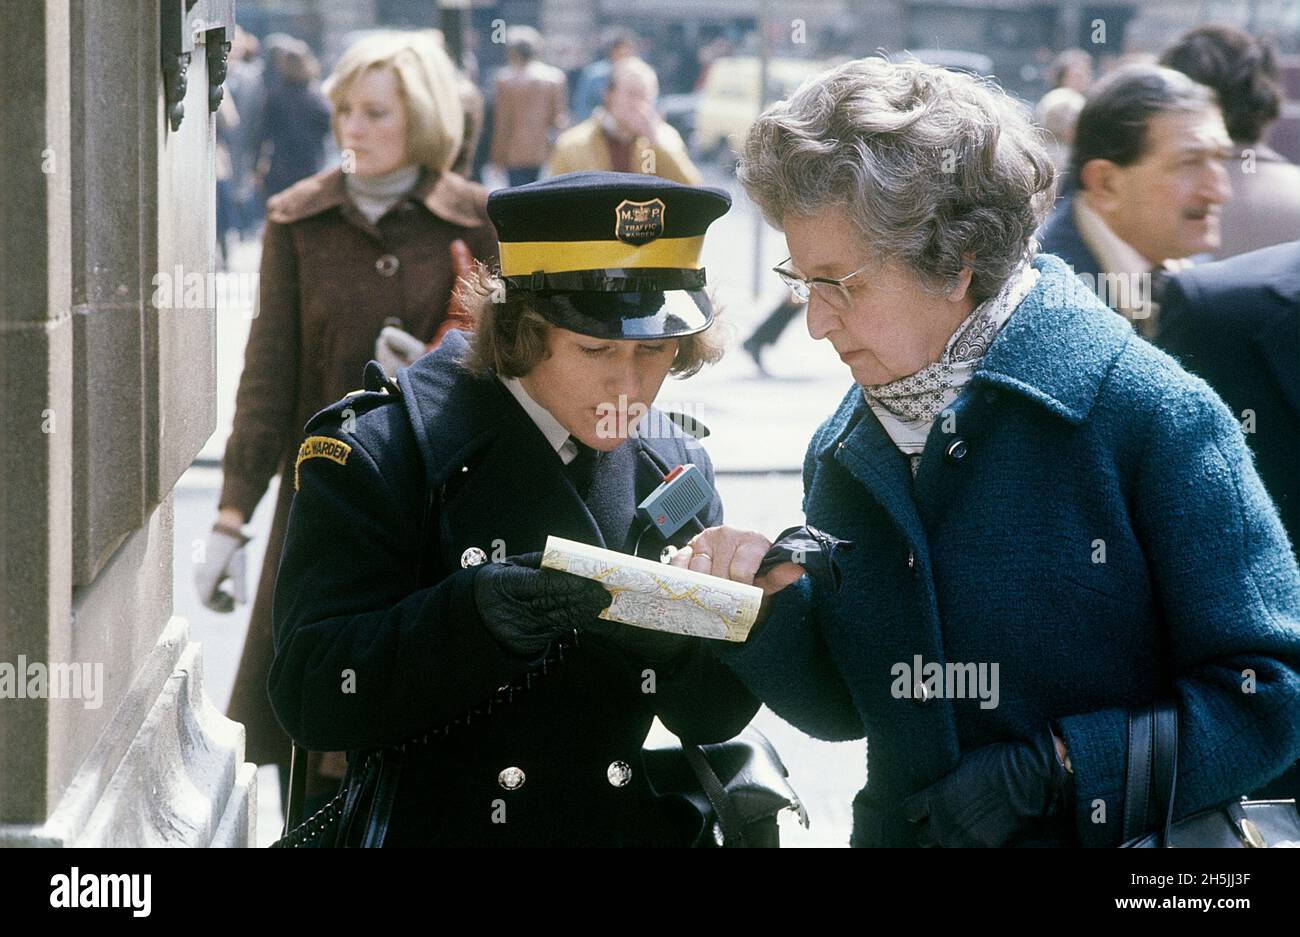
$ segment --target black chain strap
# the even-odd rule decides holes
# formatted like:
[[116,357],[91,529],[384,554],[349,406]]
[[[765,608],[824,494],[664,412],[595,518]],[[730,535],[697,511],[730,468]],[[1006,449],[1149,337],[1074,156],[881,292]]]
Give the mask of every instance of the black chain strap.
[[[575,629],[571,634],[553,643],[540,663],[517,680],[498,689],[497,693],[486,702],[470,708],[462,717],[454,719],[442,726],[383,749],[371,750],[365,754],[357,774],[363,778],[370,765],[385,750],[405,755],[411,749],[427,745],[439,738],[445,738],[453,732],[469,726],[474,719],[481,719],[512,704],[517,696],[532,690],[558,664],[563,662],[566,651],[578,646],[578,633]],[[295,848],[313,846],[326,834],[332,831],[341,819],[351,785],[343,785],[338,793],[323,807],[299,825],[272,844],[270,848]]]

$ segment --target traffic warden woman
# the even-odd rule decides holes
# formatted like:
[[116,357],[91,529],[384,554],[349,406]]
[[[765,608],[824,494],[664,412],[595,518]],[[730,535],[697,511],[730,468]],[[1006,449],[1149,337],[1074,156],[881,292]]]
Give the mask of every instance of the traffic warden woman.
[[[688,375],[720,356],[700,255],[706,226],[729,208],[728,194],[643,175],[574,173],[493,194],[487,208],[500,237],[501,277],[477,277],[477,329],[471,337],[452,330],[440,347],[387,381],[374,363],[367,368],[367,390],[345,398],[310,420],[296,465],[295,494],[274,599],[275,656],[268,687],[278,720],[298,744],[312,750],[368,750],[433,733],[431,742],[407,746],[385,845],[669,845],[690,843],[700,826],[697,815],[653,794],[639,754],[654,715],[687,743],[721,742],[745,728],[759,704],[698,639],[649,631],[597,619],[611,596],[597,583],[535,566],[549,534],[656,559],[669,544],[635,510],[677,464],[695,463],[712,482],[711,460],[697,442],[650,406],[667,374]],[[698,518],[706,527],[722,522],[717,496]],[[689,524],[672,539],[680,546],[699,528]]]

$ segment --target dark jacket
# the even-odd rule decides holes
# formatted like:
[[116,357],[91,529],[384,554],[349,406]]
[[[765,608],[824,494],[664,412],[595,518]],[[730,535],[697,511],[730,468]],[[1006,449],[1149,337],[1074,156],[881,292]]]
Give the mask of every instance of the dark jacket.
[[330,129],[330,108],[318,88],[312,85],[281,80],[268,88],[262,112],[259,147],[270,144],[269,167],[263,183],[264,191],[269,194],[277,193],[318,172],[324,159],[324,140]]
[[[1043,276],[1001,330],[947,419],[935,421],[914,482],[904,459],[855,386],[811,441],[803,467],[807,521],[856,544],[842,559],[844,582],[836,595],[815,587],[806,576],[779,594],[746,645],[722,650],[723,658],[777,714],[819,739],[869,739],[869,784],[854,798],[854,845],[914,845],[913,830],[900,809],[902,800],[953,771],[963,753],[991,743],[1030,739],[1057,719],[1073,765],[1076,799],[1063,824],[1045,824],[1043,838],[1103,847],[1121,841],[1127,708],[1170,697],[1179,700],[1180,722],[1176,812],[1179,816],[1228,800],[1278,775],[1300,754],[1300,574],[1274,507],[1255,471],[1236,419],[1203,381],[1185,372],[1088,292],[1072,288],[1063,262],[1044,253],[1033,262]],[[922,699],[896,692],[899,665],[913,665],[916,654],[926,663],[998,666],[998,704],[969,691]]]
[[1178,359],[1185,368],[1205,379],[1241,421],[1251,420],[1245,439],[1255,456],[1257,470],[1279,510],[1293,547],[1300,541],[1300,244],[1299,240],[1184,271],[1170,277],[1163,300],[1157,345]]
[[[543,550],[548,534],[631,552],[642,528],[634,522],[636,506],[679,463],[694,462],[712,479],[709,457],[665,420],[653,418],[663,438],[633,438],[599,460],[587,500],[580,499],[543,434],[495,377],[472,377],[456,364],[467,343],[453,330],[440,348],[399,373],[392,392],[350,397],[312,419],[305,432],[349,446],[341,464],[329,456],[302,459],[274,598],[275,654],[268,687],[276,713],[288,734],[307,748],[354,750],[391,744],[436,729],[495,699],[492,709],[416,754],[403,775],[393,819],[392,845],[648,845],[689,843],[697,823],[652,799],[639,752],[655,714],[682,739],[701,743],[731,738],[749,722],[759,704],[698,639],[675,670],[656,673],[655,693],[646,693],[646,664],[594,636],[580,636],[578,645],[527,692],[506,701],[497,689],[522,675],[529,665],[500,647],[479,620],[471,589],[479,566],[466,566],[465,550],[476,547],[494,558]],[[437,531],[425,556],[433,565],[432,586],[420,587],[417,575],[423,532],[420,520],[429,491],[435,493],[428,530]],[[640,556],[657,557],[666,543],[653,529],[640,540]],[[617,761],[632,767],[631,784],[614,786],[608,774]],[[523,771],[523,785],[508,791],[499,779],[507,767]],[[710,525],[722,522],[717,498],[700,519]],[[354,673],[355,693],[339,692],[343,671]],[[493,822],[498,806],[504,805],[506,822]],[[680,545],[694,533],[689,527],[675,537]],[[356,426],[343,428],[351,410]]]
[[1099,261],[1085,243],[1074,220],[1073,206],[1075,195],[1059,199],[1037,233],[1041,251],[1056,255],[1069,264],[1076,275],[1083,275],[1094,283],[1102,272]]
[[[233,505],[250,518],[273,476],[292,466],[308,418],[359,385],[365,363],[375,355],[375,340],[388,317],[400,319],[404,329],[427,341],[443,321],[454,280],[449,250],[453,239],[464,239],[476,257],[490,263],[497,259],[496,234],[486,215],[486,189],[452,174],[425,175],[410,195],[372,225],[348,199],[341,171],[335,169],[302,181],[269,201],[263,242],[257,316],[252,322],[237,396],[233,428],[225,448],[220,506]],[[272,651],[270,620],[272,589],[292,492],[291,477],[281,485],[228,716],[247,726],[247,758],[258,763],[280,763],[287,772],[290,742],[276,723],[264,693]]]
[[[1299,241],[1242,254],[1232,259],[1187,270],[1171,277],[1163,298],[1158,346],[1178,358],[1183,366],[1207,380],[1249,431],[1245,435],[1261,479],[1277,506],[1294,552],[1300,542],[1300,245]],[[1300,767],[1298,763],[1280,778],[1253,794],[1265,797],[1300,797]]]

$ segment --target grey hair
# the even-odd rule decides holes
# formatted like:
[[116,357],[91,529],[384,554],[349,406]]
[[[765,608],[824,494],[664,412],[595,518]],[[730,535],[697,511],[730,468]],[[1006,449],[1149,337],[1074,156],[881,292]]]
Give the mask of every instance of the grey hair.
[[803,83],[789,99],[774,104],[758,118],[747,138],[736,176],[769,222],[780,231],[785,214],[805,217],[842,206],[872,255],[904,264],[931,289],[950,289],[965,266],[973,270],[969,292],[977,302],[996,294],[1022,260],[1033,256],[1033,235],[1053,202],[1056,172],[1024,105],[1013,100],[992,81],[934,66],[873,57],[847,62]]

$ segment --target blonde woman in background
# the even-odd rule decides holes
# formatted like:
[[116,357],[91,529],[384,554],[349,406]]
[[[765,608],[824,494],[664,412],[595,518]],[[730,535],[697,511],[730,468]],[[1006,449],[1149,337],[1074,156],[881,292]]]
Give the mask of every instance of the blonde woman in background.
[[[450,252],[454,241],[462,240],[477,259],[495,261],[497,240],[486,215],[486,190],[448,170],[461,147],[464,121],[457,70],[429,33],[388,32],[368,37],[347,50],[323,88],[330,104],[332,129],[344,164],[305,179],[268,200],[257,313],[249,335],[232,433],[225,448],[218,516],[195,580],[203,602],[217,611],[231,612],[235,600],[220,588],[228,577],[242,602],[244,526],[276,474],[281,478],[263,566],[228,716],[246,725],[248,760],[280,766],[282,796],[286,789],[291,742],[274,719],[265,690],[272,655],[271,618],[273,588],[294,486],[290,483],[304,425],[312,415],[359,385],[381,329],[390,323],[425,342],[435,335],[446,316],[455,278]],[[343,773],[343,757],[336,755],[314,763],[308,779],[307,805],[329,794]]]

